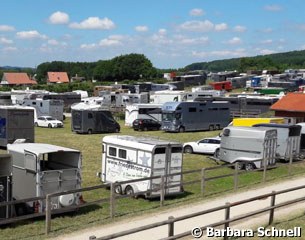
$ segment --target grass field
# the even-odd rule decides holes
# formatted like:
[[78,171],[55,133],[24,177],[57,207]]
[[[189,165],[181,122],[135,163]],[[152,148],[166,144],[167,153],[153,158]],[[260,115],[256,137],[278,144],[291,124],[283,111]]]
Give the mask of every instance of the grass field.
[[[53,237],[65,233],[96,225],[110,222],[116,219],[133,215],[139,215],[145,212],[158,211],[160,202],[157,200],[147,200],[140,198],[138,199],[124,199],[118,200],[116,218],[113,220],[109,218],[109,213],[108,204],[102,204],[80,209],[77,213],[57,216],[52,219],[52,231],[49,237]],[[83,157],[83,166],[82,170],[83,178],[83,187],[91,186],[101,184],[100,179],[96,177],[96,173],[101,171],[101,139],[107,134],[97,134],[87,135],[75,134],[71,132],[70,123],[70,117],[65,120],[65,127],[61,129],[35,128],[35,140],[36,142],[53,144],[81,150]],[[44,230],[45,219],[35,219],[12,225],[0,228],[0,233],[1,239],[45,239]],[[124,127],[124,121],[120,121],[121,129],[121,134],[127,135],[150,136],[181,142],[194,141],[206,137],[214,136],[218,135],[219,131],[213,131],[182,133],[177,134],[158,131],[142,132],[136,132],[130,128]],[[174,207],[178,205],[187,204],[201,199],[200,183],[185,186],[185,194],[178,197],[167,198],[165,202],[165,207]],[[216,166],[217,164],[207,156],[192,154],[185,154],[183,168],[184,171]],[[233,179],[231,177],[216,180],[207,184],[207,192],[205,197],[211,197],[233,188]],[[239,184],[241,188],[245,188],[250,184],[260,183],[262,178],[262,172],[253,172],[245,174],[240,177]],[[84,193],[84,198],[87,202],[109,196],[109,190],[97,190]],[[288,171],[288,167],[279,167],[268,172],[267,177],[268,180],[277,179],[287,176]],[[303,163],[292,167],[293,174],[303,174],[305,166]],[[229,168],[225,168],[208,174],[215,176],[226,173],[231,173],[233,170]],[[184,175],[184,181],[199,180],[200,174]]]

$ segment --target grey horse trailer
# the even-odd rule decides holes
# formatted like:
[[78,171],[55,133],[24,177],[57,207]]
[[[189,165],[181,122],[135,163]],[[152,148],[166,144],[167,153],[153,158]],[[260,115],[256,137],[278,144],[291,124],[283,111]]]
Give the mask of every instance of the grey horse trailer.
[[[0,154],[0,203],[12,201],[12,162],[11,155],[7,154]],[[11,209],[12,209],[10,204],[6,206],[1,206],[0,209],[0,219],[10,218],[12,213]]]

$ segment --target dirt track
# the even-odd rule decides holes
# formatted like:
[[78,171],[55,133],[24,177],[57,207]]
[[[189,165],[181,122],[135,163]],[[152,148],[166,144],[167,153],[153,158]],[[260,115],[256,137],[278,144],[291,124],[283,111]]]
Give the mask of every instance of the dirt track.
[[[98,238],[104,236],[133,228],[149,224],[160,221],[167,220],[170,215],[176,217],[223,205],[227,202],[236,202],[245,199],[272,192],[286,189],[298,186],[305,185],[305,177],[295,178],[297,179],[285,180],[281,183],[269,184],[264,187],[256,188],[243,192],[232,194],[227,194],[221,197],[216,198],[177,208],[178,209],[171,209],[156,213],[138,217],[134,217],[113,223],[79,231],[69,235],[63,235],[55,239],[60,240],[88,240],[90,236],[94,235]],[[195,227],[207,225],[219,221],[224,220],[224,210],[202,216],[175,223],[175,234],[190,231]],[[117,239],[146,240],[153,239],[151,240],[166,238],[168,230],[167,226],[160,227],[138,233]],[[270,206],[270,198],[253,202],[231,208],[231,218],[246,213]],[[243,229],[253,227],[262,226],[268,222],[268,214],[263,214],[259,216],[252,217],[234,225],[234,228]],[[292,214],[294,212],[300,212],[300,210],[304,210],[305,202],[301,202],[275,211],[275,220],[288,214]],[[276,204],[289,200],[305,196],[305,188],[292,193],[278,195],[276,198]]]

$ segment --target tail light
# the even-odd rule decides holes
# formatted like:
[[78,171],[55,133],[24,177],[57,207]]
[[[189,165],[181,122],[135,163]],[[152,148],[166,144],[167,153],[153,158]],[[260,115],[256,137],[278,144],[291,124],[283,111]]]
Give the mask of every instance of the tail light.
[[40,204],[39,201],[35,201],[37,202],[34,202],[33,206],[34,204],[34,211],[35,213],[39,213]]
[[139,124],[142,124],[144,122],[140,121],[139,120]]

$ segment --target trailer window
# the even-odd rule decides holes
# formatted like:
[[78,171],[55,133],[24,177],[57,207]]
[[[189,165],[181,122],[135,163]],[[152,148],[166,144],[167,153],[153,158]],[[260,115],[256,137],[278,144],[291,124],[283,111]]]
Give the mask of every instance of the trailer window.
[[165,154],[166,150],[166,148],[156,148],[155,150],[155,154]]
[[116,151],[117,149],[113,147],[109,147],[109,155],[112,156],[116,156]]
[[173,153],[182,153],[182,147],[173,147],[171,151]]
[[92,113],[88,113],[88,119],[92,119],[93,118],[93,114]]
[[119,153],[117,154],[119,154],[119,158],[121,158],[126,159],[127,157],[127,151],[123,149],[119,149]]

